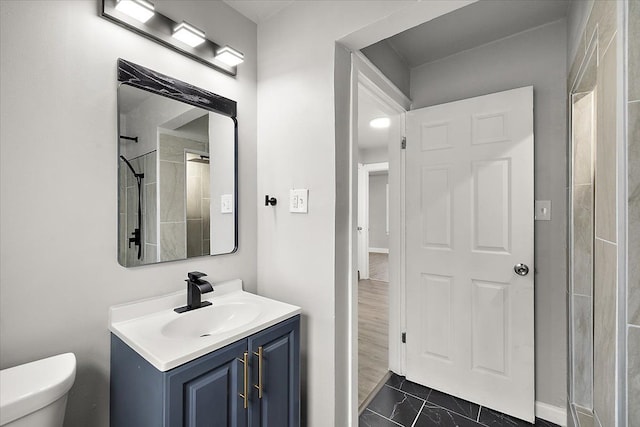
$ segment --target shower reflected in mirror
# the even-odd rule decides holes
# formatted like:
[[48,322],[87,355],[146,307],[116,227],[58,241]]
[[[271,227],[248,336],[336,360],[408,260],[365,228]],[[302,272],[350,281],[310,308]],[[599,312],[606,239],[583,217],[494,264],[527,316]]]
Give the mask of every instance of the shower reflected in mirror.
[[237,247],[237,126],[235,102],[120,59],[118,98],[119,151],[118,155],[119,175],[119,198],[118,260],[121,265],[129,267],[201,256],[233,253]]

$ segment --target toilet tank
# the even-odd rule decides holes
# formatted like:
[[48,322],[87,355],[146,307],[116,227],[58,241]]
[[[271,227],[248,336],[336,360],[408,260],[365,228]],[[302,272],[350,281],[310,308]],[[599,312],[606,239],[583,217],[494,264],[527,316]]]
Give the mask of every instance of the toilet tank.
[[[53,424],[44,424],[42,418],[48,417],[50,412],[57,412],[60,418],[60,410],[54,411],[47,407],[56,402],[60,406],[66,403],[66,396],[75,379],[76,367],[76,359],[74,353],[65,353],[6,369],[0,371],[0,426],[4,426],[16,420],[32,415],[39,420],[39,425],[55,425]],[[61,412],[64,413],[64,405]],[[43,413],[37,414],[44,409]]]

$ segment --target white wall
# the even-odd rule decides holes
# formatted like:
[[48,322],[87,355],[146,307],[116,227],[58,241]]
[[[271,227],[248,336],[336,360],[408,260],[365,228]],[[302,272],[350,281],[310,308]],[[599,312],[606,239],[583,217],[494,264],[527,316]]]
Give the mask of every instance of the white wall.
[[535,282],[536,400],[565,408],[566,396],[566,291],[567,278],[566,265],[566,201],[567,171],[566,148],[567,141],[566,82],[566,22],[560,21],[411,69],[411,95],[414,109],[530,85],[534,85],[535,185],[535,200],[552,200],[552,220],[535,222],[535,255],[536,271]]
[[374,248],[389,249],[389,236],[387,232],[387,202],[387,187],[389,179],[388,173],[381,174],[369,174],[369,248]]
[[[109,381],[109,333],[107,327],[107,309],[111,305],[182,289],[186,272],[196,270],[207,272],[213,281],[240,277],[248,289],[256,291],[256,25],[221,2],[184,1],[171,3],[155,2],[159,11],[169,5],[178,16],[203,29],[214,40],[227,43],[246,54],[236,78],[226,76],[137,35],[97,16],[98,1],[1,1],[0,6],[0,176],[1,180],[0,209],[0,367],[4,368],[61,352],[74,351],[78,359],[77,379],[70,396],[66,426],[108,427]],[[117,161],[116,60],[121,57],[238,101],[240,163],[240,250],[234,255],[211,257],[126,269],[117,263]]]
[[367,164],[374,163],[389,162],[389,151],[387,147],[383,147],[381,148],[376,148],[360,149],[358,153],[358,159],[360,163]]
[[[359,49],[419,23],[455,9],[466,3],[446,0],[425,2],[406,1],[344,2],[295,2],[269,20],[259,25],[258,98],[258,203],[267,193],[281,200],[276,207],[260,207],[258,211],[258,292],[302,307],[302,408],[303,424],[309,427],[346,426],[348,382],[344,369],[349,362],[346,343],[347,331],[346,299],[347,279],[347,237],[350,230],[344,227],[348,214],[348,203],[344,197],[349,188],[348,157],[343,156],[347,146],[349,107],[349,68],[347,51],[336,47],[335,41],[362,29],[344,43]],[[289,214],[286,201],[290,188],[309,188],[309,214]],[[336,245],[336,233],[340,236],[340,244]]]

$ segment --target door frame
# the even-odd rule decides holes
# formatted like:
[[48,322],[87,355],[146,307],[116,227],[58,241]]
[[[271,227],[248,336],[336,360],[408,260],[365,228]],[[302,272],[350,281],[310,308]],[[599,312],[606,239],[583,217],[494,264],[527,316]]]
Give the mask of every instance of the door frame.
[[[389,171],[389,162],[384,162],[364,164],[358,162],[358,217],[362,212],[362,220],[357,222],[359,222],[358,227],[362,227],[362,235],[358,239],[358,255],[359,279],[369,279],[370,266],[369,259],[369,201],[370,197],[369,190],[369,180],[372,172],[378,172]],[[387,199],[387,209],[390,209],[389,199]],[[388,219],[389,211],[387,211],[387,221]],[[361,213],[360,211],[361,206],[363,208]],[[392,233],[389,228],[389,235]],[[362,252],[359,251],[364,248]]]
[[390,254],[389,265],[389,369],[400,374],[404,373],[405,365],[405,351],[400,339],[406,323],[404,315],[405,295],[404,246],[404,150],[400,149],[405,127],[405,113],[410,110],[411,100],[407,97],[360,52],[354,50],[351,54],[351,96],[349,149],[351,154],[349,170],[350,182],[350,208],[349,212],[351,225],[350,272],[348,283],[349,306],[349,323],[348,327],[350,363],[349,370],[351,425],[357,425],[358,407],[358,281],[357,273],[358,263],[357,243],[358,195],[358,90],[367,90],[389,114],[398,114],[399,120],[392,120],[389,141],[398,141],[389,145],[389,250]]

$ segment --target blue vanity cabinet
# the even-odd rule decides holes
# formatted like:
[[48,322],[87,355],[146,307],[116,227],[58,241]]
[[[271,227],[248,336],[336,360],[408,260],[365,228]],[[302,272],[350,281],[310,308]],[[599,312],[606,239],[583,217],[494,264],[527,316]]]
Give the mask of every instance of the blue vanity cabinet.
[[201,427],[222,426],[220,427],[247,426],[247,411],[244,406],[244,400],[239,394],[243,393],[244,383],[244,366],[243,357],[246,350],[246,340],[242,340],[172,370],[167,373],[166,380],[167,399],[166,406],[167,426]]
[[[161,372],[115,335],[111,334],[111,381],[110,426],[115,427],[259,427],[299,427],[299,315],[165,372]],[[247,409],[243,397],[245,388],[245,352],[247,364]],[[262,353],[262,371],[260,369],[259,353]],[[258,388],[262,384],[262,399]]]
[[249,350],[252,357],[251,376],[253,387],[250,401],[249,422],[249,427],[296,427],[300,426],[299,403],[300,388],[299,383],[299,351],[300,329],[299,315],[275,326],[253,335],[248,338]]

